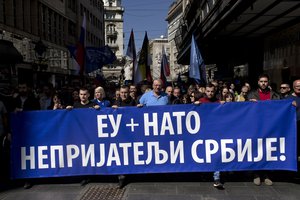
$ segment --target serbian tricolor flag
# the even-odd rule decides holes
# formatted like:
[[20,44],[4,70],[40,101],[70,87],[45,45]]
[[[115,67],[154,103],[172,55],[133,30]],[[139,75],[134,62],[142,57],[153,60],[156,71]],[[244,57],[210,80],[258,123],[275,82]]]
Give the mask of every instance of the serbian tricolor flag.
[[75,55],[75,59],[79,66],[80,67],[79,74],[82,75],[84,71],[85,55],[85,44],[86,26],[86,17],[84,12],[83,19],[81,29],[79,40],[76,46]]
[[164,45],[162,48],[161,68],[160,77],[161,81],[162,79],[163,87],[167,86],[166,85],[167,79],[166,77],[170,75],[170,68],[169,63],[165,52]]

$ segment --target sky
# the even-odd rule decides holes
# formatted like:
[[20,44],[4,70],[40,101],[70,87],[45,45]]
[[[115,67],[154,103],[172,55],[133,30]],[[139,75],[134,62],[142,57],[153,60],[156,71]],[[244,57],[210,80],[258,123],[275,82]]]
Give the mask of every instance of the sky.
[[124,50],[124,54],[126,54],[131,28],[134,32],[135,42],[137,53],[142,46],[143,38],[144,40],[145,31],[147,31],[148,37],[149,39],[160,38],[161,34],[167,37],[167,23],[166,19],[169,7],[174,0],[123,0],[122,5],[124,8],[124,31],[125,35],[124,42],[125,49]]

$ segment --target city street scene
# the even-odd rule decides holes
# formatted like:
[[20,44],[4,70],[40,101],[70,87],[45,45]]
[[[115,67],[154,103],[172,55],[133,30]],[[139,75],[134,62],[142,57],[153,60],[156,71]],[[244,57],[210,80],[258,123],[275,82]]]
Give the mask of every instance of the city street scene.
[[300,200],[300,138],[299,134],[300,118],[300,0],[149,0],[145,1],[123,0],[0,0],[0,200],[33,200],[37,199],[62,200],[199,200],[265,200]]

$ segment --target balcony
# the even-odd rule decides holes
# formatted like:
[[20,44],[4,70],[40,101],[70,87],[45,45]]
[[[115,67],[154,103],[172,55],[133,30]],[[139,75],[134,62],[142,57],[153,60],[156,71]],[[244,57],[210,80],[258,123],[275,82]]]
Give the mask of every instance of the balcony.
[[104,9],[106,11],[113,11],[124,12],[124,8],[122,7],[114,7],[116,6],[108,7],[110,6],[105,6]]
[[118,44],[113,43],[115,44],[111,43],[106,44],[112,49],[116,50],[120,49],[119,48]]
[[118,32],[114,30],[107,30],[106,33],[107,36],[110,37],[116,38],[118,34]]

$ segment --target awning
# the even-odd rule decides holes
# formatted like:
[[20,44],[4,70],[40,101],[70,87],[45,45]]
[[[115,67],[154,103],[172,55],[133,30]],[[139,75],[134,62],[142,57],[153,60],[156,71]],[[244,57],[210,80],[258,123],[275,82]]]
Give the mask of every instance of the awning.
[[[221,46],[220,41],[224,41],[225,43],[230,40],[247,41],[252,44],[251,40],[260,42],[260,40],[270,36],[274,33],[278,33],[281,31],[300,23],[300,0],[246,0],[248,1],[240,0],[225,0],[223,1],[215,1],[216,3],[210,10],[210,12],[203,18],[201,13],[203,12],[201,5],[198,1],[190,1],[192,3],[189,9],[186,9],[186,18],[182,18],[182,26],[188,24],[188,28],[189,32],[182,32],[183,38],[180,38],[182,42],[178,51],[177,62],[181,64],[185,64],[189,63],[189,53],[191,37],[193,32],[197,42],[200,49],[200,45],[213,49],[212,53],[208,51],[207,55],[211,55],[216,60],[209,63],[214,63],[218,59],[214,50],[217,49]],[[206,1],[202,0],[203,4],[211,1]],[[243,44],[245,48],[249,47]],[[207,52],[206,48],[203,52]],[[238,56],[232,56],[237,58]]]
[[1,39],[0,42],[0,64],[14,64],[19,63],[23,61],[23,57],[18,50],[14,47],[12,42],[5,40]]

